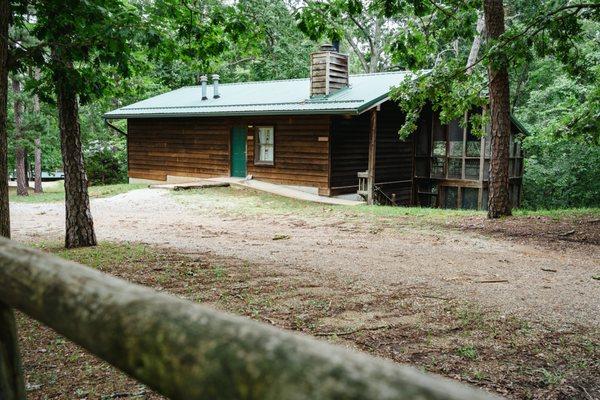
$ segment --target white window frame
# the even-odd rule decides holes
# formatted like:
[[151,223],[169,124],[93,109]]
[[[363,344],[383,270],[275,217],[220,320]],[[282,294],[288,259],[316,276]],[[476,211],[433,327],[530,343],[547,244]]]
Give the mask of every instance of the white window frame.
[[[267,125],[263,126],[256,126],[255,135],[255,148],[254,165],[274,165],[275,157],[275,127],[271,125]],[[260,133],[261,129],[271,129],[272,143],[260,143]],[[271,159],[261,159],[262,153],[260,149],[264,147],[270,147],[272,156]]]

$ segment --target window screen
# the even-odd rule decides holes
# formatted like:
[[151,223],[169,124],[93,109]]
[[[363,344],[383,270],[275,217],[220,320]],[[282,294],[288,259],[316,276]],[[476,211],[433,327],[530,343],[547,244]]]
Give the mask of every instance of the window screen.
[[448,147],[450,156],[462,156],[463,150],[463,130],[460,126],[458,120],[454,120],[449,123],[448,129],[448,137],[449,143]]
[[458,192],[458,188],[456,187],[445,187],[444,190],[445,195],[444,198],[444,204],[445,208],[453,209],[457,208]]
[[479,189],[473,188],[462,188],[462,209],[477,209]]
[[255,159],[256,163],[267,164],[274,164],[274,127],[270,126],[261,126],[257,128],[256,155]]

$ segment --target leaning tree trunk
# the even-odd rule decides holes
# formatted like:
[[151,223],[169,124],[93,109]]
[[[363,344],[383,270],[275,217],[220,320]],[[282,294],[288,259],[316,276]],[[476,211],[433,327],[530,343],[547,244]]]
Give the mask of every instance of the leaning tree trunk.
[[7,141],[7,104],[8,82],[8,43],[9,7],[9,2],[2,0],[0,3],[0,235],[6,237],[10,238],[9,198],[8,180]]
[[14,119],[15,141],[15,160],[16,170],[17,192],[17,196],[28,196],[28,182],[26,164],[26,152],[22,142],[22,122],[24,107],[22,97],[21,82],[15,77],[12,78],[12,86],[14,94]]
[[[491,151],[489,189],[488,218],[496,218],[511,215],[511,207],[509,197],[509,153],[510,131],[510,114],[509,81],[507,60],[505,56],[495,56],[490,62],[488,70],[491,124]],[[484,0],[485,27],[486,27],[488,40],[492,41],[499,38],[505,32],[503,0]]]
[[69,84],[68,79],[58,71],[56,75],[57,102],[58,108],[62,158],[65,177],[66,230],[65,247],[70,248],[96,245],[96,239],[94,231],[87,186],[88,182],[84,166],[83,154],[81,144],[80,125],[79,125],[77,96],[73,87]]
[[[35,173],[34,192],[37,193],[43,193],[41,174],[42,176],[42,161],[41,138],[41,133],[40,131],[34,141],[34,175]],[[33,99],[33,111],[36,116],[40,116],[40,105],[39,96],[36,94]],[[35,79],[38,80],[40,79],[40,72],[38,68],[36,68],[34,74]]]

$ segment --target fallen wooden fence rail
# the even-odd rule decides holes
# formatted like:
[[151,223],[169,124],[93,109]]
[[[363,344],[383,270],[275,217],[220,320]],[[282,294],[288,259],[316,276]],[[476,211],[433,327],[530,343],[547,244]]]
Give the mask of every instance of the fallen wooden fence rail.
[[384,360],[325,343],[243,318],[227,314],[106,275],[93,269],[46,254],[0,238],[0,302],[5,304],[0,309],[0,383],[0,400],[25,399],[15,338],[14,319],[9,307],[13,307],[48,326],[156,391],[172,399],[379,399],[468,400],[497,398],[485,392]]

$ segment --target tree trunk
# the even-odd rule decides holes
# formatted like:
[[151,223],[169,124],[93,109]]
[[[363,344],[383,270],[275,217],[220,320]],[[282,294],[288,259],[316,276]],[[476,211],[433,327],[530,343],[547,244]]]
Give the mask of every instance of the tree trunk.
[[375,21],[374,32],[373,37],[371,41],[371,56],[370,61],[369,72],[372,73],[378,72],[379,67],[380,51],[379,44],[382,40],[381,36],[381,25],[383,24],[383,20],[378,17]]
[[[489,189],[488,218],[496,218],[511,215],[511,207],[509,197],[509,152],[510,130],[510,102],[509,81],[507,61],[505,57],[496,57],[490,61],[488,70],[491,124],[491,151]],[[504,18],[503,0],[484,0],[485,23],[488,40],[494,40],[500,37],[505,31]]]
[[476,26],[476,33],[474,37],[468,58],[466,66],[466,72],[469,76],[472,72],[474,64],[477,60],[482,41],[484,35],[485,27],[485,19],[482,13],[478,18]]
[[[9,1],[4,0],[0,2],[0,235],[10,239],[10,227],[7,150],[7,109],[8,79],[8,37],[10,14]],[[19,352],[14,314],[11,308],[0,302],[0,398],[8,400],[24,400],[26,396]]]
[[0,3],[0,235],[5,237],[10,238],[10,230],[8,176],[7,145],[7,104],[8,82],[8,29],[10,13],[8,1],[2,0]]
[[22,143],[22,122],[24,106],[23,107],[21,84],[19,80],[14,76],[12,79],[12,86],[15,97],[13,106],[14,110],[15,148],[15,161],[16,171],[17,193],[18,196],[28,196],[28,186],[26,164],[25,159],[27,155]]
[[78,105],[76,92],[62,71],[58,71],[54,73],[57,92],[57,104],[58,108],[62,158],[65,177],[64,185],[65,189],[66,223],[66,231],[65,244],[66,248],[90,246],[96,245],[96,239],[94,231],[87,186],[88,182],[85,170],[81,142],[80,128],[78,116]]
[[[34,174],[35,174],[34,191],[36,193],[43,193],[41,174],[42,176],[42,162],[41,139],[41,131],[35,139],[34,144]],[[33,110],[36,116],[40,116],[40,105],[39,96],[36,94],[33,99]],[[40,70],[37,68],[35,68],[34,76],[36,80],[40,80]]]

